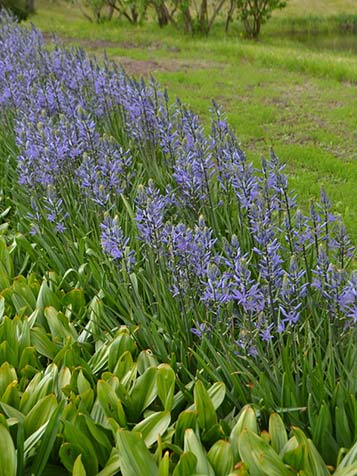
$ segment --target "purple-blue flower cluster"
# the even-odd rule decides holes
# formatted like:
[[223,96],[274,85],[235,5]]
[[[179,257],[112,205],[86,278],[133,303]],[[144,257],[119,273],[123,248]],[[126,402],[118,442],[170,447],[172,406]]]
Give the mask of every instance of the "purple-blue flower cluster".
[[[66,233],[79,218],[86,222],[90,212],[99,220],[101,248],[114,262],[142,274],[151,266],[156,266],[160,277],[173,297],[179,297],[183,319],[191,316],[185,328],[198,338],[208,335],[213,327],[232,334],[233,340],[250,355],[255,355],[254,342],[258,339],[268,343],[285,333],[295,330],[318,311],[338,330],[347,328],[357,322],[357,277],[347,269],[354,251],[341,220],[332,214],[332,204],[323,190],[318,204],[312,203],[309,211],[296,208],[296,197],[290,190],[283,166],[273,152],[258,170],[248,161],[220,108],[213,102],[210,134],[206,133],[198,118],[177,100],[174,104],[154,81],[136,81],[108,60],[101,66],[79,49],[66,49],[57,43],[49,50],[37,29],[24,29],[2,12],[0,19],[0,87],[1,119],[12,125],[18,150],[17,161],[18,181],[31,197],[31,209],[28,213],[33,233],[38,233],[44,221],[60,233]],[[124,232],[114,214],[120,214]],[[139,250],[134,259],[132,249]],[[135,246],[129,240],[139,239]],[[153,277],[145,276],[146,283]]]

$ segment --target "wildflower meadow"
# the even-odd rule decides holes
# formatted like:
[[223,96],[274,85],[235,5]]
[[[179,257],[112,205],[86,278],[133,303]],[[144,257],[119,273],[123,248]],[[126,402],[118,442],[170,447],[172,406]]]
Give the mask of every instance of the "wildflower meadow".
[[0,475],[149,476],[357,476],[357,362],[356,358],[357,288],[354,248],[341,218],[323,188],[319,200],[305,207],[289,185],[285,166],[271,149],[258,168],[247,158],[222,109],[212,101],[209,127],[204,127],[197,115],[153,80],[136,80],[109,60],[97,61],[78,48],[65,48],[57,38],[46,44],[39,30],[18,24],[10,14],[0,14],[0,180]]

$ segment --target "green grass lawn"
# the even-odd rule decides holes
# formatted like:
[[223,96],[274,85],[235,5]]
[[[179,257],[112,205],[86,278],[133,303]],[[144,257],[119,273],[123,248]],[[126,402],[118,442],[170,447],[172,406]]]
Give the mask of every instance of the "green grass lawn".
[[335,24],[336,15],[357,13],[356,0],[292,0],[286,10],[278,13],[267,27],[260,42],[249,42],[241,37],[237,28],[225,37],[221,24],[217,26],[208,38],[186,37],[172,28],[160,29],[153,24],[147,24],[142,27],[133,27],[124,22],[114,21],[110,23],[96,24],[88,22],[73,7],[57,2],[38,0],[38,11],[31,21],[44,31],[54,31],[71,43],[78,44],[100,57],[105,47],[109,58],[122,63],[133,74],[152,74],[163,86],[167,87],[171,98],[178,96],[202,117],[203,122],[207,121],[211,99],[222,105],[247,154],[256,162],[263,155],[268,154],[271,146],[287,166],[291,182],[297,193],[302,207],[306,206],[311,198],[318,197],[321,186],[325,187],[337,210],[344,215],[349,231],[357,242],[357,57],[350,53],[339,53],[327,50],[315,51],[277,35],[282,27],[288,31],[298,18],[302,29]]

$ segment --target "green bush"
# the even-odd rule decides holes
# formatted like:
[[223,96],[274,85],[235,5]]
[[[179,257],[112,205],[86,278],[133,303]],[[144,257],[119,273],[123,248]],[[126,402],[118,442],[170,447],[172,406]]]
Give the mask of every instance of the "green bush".
[[241,21],[243,22],[247,36],[251,38],[256,38],[260,35],[261,26],[270,18],[273,11],[277,9],[281,9],[285,7],[287,2],[283,0],[257,0],[253,2],[249,0],[237,0],[238,15]]
[[27,1],[29,0],[0,0],[0,8],[5,8],[12,12],[19,20],[23,20],[27,19],[31,10],[31,6],[30,2]]

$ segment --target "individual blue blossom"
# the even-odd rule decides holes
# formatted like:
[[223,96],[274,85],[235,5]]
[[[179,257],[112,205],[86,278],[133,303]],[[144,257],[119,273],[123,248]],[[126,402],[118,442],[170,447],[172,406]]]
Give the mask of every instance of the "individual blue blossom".
[[170,194],[162,195],[159,190],[155,187],[154,182],[150,180],[147,187],[141,186],[136,199],[136,215],[135,219],[138,227],[139,237],[157,253],[159,253],[162,249],[163,240],[165,235],[165,214],[171,201]]
[[284,272],[280,293],[280,302],[279,307],[282,317],[280,321],[278,331],[283,332],[287,325],[292,326],[296,324],[300,319],[301,313],[304,307],[304,300],[306,296],[308,284],[306,281],[306,269],[299,269],[298,263],[296,256],[292,255],[288,272]]
[[334,264],[331,263],[326,253],[325,247],[321,244],[319,249],[319,253],[316,267],[313,271],[314,279],[313,277],[312,286],[317,289],[326,302],[329,313],[331,319],[338,317],[338,303],[340,302],[343,289],[347,279],[347,274],[345,270],[337,268]]
[[107,214],[100,226],[101,232],[101,242],[104,252],[110,256],[115,261],[121,262],[126,262],[126,265],[132,265],[135,261],[133,250],[128,252],[129,238],[125,237],[123,231],[118,222],[118,217],[112,218]]
[[198,209],[207,202],[210,203],[211,195],[211,181],[216,169],[209,148],[208,142],[204,135],[202,126],[199,122],[198,117],[182,107],[181,120],[181,145],[177,153],[176,161],[173,168],[173,177],[178,185],[184,203],[194,209]]
[[275,236],[277,231],[278,231],[272,219],[272,210],[266,207],[267,203],[265,198],[263,194],[259,194],[259,195],[254,201],[254,205],[252,204],[249,210],[249,217],[250,231],[254,240],[257,244],[259,248],[264,249],[267,245],[275,240]]
[[245,330],[241,330],[239,334],[239,338],[234,341],[239,350],[235,351],[235,355],[239,356],[240,355],[247,355],[254,358],[258,357],[258,351],[256,346],[254,343],[256,339],[256,335],[255,334]]
[[209,305],[210,308],[216,312],[220,307],[224,303],[230,300],[229,275],[228,277],[227,273],[222,274],[219,268],[216,263],[213,262],[208,264],[207,269],[206,278],[204,281],[204,290],[202,295],[201,300]]
[[59,197],[57,192],[55,188],[51,186],[48,186],[46,195],[43,198],[43,204],[46,211],[47,216],[46,217],[49,222],[55,225],[55,228],[58,233],[63,233],[66,229],[65,222],[69,215],[69,213],[64,210],[63,200]]
[[173,279],[172,291],[174,296],[180,295],[182,297],[197,291],[197,287],[201,288],[201,281],[206,274],[209,265],[213,259],[213,250],[216,240],[213,236],[213,231],[206,226],[202,216],[193,230],[189,228],[183,223],[176,225],[167,225],[165,231],[165,256],[167,261],[167,265]]
[[353,272],[351,275],[349,280],[340,293],[338,303],[343,313],[348,319],[352,320],[353,324],[357,324],[357,272]]
[[76,178],[85,195],[101,206],[105,206],[111,198],[121,194],[128,190],[134,173],[132,170],[132,158],[128,151],[125,152],[113,138],[105,136],[99,139],[96,149],[90,154],[84,153],[80,164],[76,171]]
[[303,214],[301,210],[297,209],[295,215],[294,220],[295,222],[292,228],[291,232],[293,243],[293,248],[296,253],[300,253],[306,256],[306,252],[308,247],[313,243],[313,233],[310,222],[309,217]]
[[195,327],[193,327],[190,329],[192,334],[196,335],[198,338],[202,339],[203,336],[209,334],[210,330],[209,325],[205,322],[201,323],[196,323]]
[[223,304],[231,302],[236,303],[241,324],[247,319],[250,323],[254,317],[264,310],[265,304],[265,298],[259,283],[254,280],[247,260],[247,256],[241,254],[240,248],[235,236],[233,236],[230,244],[225,245],[226,255],[221,257],[221,263],[226,265],[227,269],[221,274],[217,265],[211,264],[207,272],[208,278],[202,300],[208,303],[212,303],[214,307],[218,308]]
[[263,341],[268,343],[272,340],[274,339],[274,334],[273,336],[272,332],[274,325],[275,324],[271,323],[265,329],[261,330],[259,334],[261,338]]

